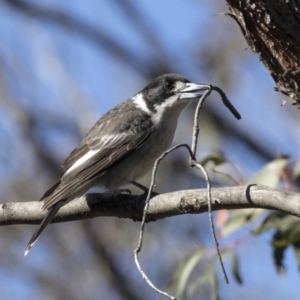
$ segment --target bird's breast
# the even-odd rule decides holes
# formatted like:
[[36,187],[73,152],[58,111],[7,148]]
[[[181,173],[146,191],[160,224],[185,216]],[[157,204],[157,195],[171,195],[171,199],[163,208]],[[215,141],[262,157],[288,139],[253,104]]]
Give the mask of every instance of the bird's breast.
[[102,176],[98,180],[98,184],[99,184],[105,187],[109,190],[114,190],[127,183],[131,180],[137,180],[142,177],[151,169],[152,169],[156,159],[165,151],[170,147],[176,130],[178,117],[180,112],[175,112],[164,115],[164,118],[157,124],[156,124],[154,129],[146,140],[138,147],[130,153],[127,157],[111,168]]

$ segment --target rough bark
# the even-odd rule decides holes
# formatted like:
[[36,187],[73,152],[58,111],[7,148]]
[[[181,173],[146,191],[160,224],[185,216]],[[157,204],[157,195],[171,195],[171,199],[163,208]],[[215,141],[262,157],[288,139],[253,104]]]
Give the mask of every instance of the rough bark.
[[[213,204],[212,206],[213,210],[228,209],[257,208],[262,208],[282,211],[300,217],[300,194],[286,190],[271,188],[266,186],[256,185],[249,185],[247,186],[240,186],[212,189]],[[53,222],[63,222],[91,218],[102,216],[114,216],[122,218],[129,218],[133,220],[141,220],[144,206],[145,196],[139,196],[119,194],[112,198],[106,198],[99,194],[89,194],[73,201],[66,205],[59,211]],[[158,195],[151,199],[147,217],[147,221],[155,221],[167,217],[185,214],[199,214],[207,211],[207,189],[198,189],[196,190],[186,190],[163,194]],[[38,224],[42,219],[46,211],[41,210],[42,203],[35,201],[33,202],[27,202],[15,203],[11,202],[2,204],[0,210],[0,225],[23,224]]]
[[243,34],[252,50],[258,54],[261,60],[269,71],[277,86],[277,88],[285,93],[293,100],[293,104],[300,108],[300,71],[299,67],[300,63],[300,1],[296,0],[275,1],[271,0],[250,0],[246,1],[234,0],[226,0],[227,5],[231,13],[230,15],[236,20],[241,29]]

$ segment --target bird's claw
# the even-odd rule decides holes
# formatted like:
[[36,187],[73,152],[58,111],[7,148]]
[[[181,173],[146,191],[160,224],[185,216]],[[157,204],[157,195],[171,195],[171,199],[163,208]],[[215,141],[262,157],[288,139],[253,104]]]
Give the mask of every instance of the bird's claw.
[[120,191],[119,189],[120,193],[124,193],[130,195],[132,194],[131,190],[127,189],[120,189]]
[[[129,181],[131,184],[137,187],[143,191],[144,191],[143,195],[147,195],[149,191],[149,189],[143,185],[135,181]],[[152,197],[159,195],[159,193],[152,191],[151,194]]]

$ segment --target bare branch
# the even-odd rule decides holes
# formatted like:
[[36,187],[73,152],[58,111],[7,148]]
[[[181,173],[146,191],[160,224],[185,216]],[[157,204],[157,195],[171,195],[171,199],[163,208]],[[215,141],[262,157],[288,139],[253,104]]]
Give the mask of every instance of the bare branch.
[[[300,194],[290,191],[282,189],[278,189],[260,185],[246,185],[212,189],[212,199],[218,199],[212,203],[212,210],[231,209],[261,208],[282,211],[295,216],[300,217]],[[135,221],[140,221],[143,215],[143,211],[146,195],[139,196],[119,194],[112,198],[105,197],[101,194],[88,194],[77,199],[62,207],[55,217],[53,222],[62,222],[93,218],[101,216],[112,216],[131,219]],[[195,190],[185,190],[169,193],[157,195],[149,201],[149,207],[147,211],[147,222],[154,221],[165,218],[185,214],[199,214],[208,211],[207,194],[207,189],[197,189]],[[42,202],[32,201],[33,202],[5,203],[0,206],[0,225],[25,224],[39,224],[46,212],[41,210]]]

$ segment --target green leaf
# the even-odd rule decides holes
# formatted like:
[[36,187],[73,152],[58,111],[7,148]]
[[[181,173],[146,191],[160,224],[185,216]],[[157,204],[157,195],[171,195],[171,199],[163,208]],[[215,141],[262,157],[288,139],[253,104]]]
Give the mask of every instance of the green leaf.
[[267,185],[272,187],[276,187],[277,186],[280,179],[280,177],[288,162],[288,159],[284,158],[279,158],[270,162],[263,167],[252,179],[247,182],[249,184],[260,184]]
[[293,248],[297,261],[298,265],[298,269],[300,272],[300,247],[299,243],[295,244],[294,243]]
[[218,292],[219,290],[218,285],[218,281],[217,274],[214,268],[213,276],[211,276],[211,287],[212,299],[215,300],[220,300],[219,294]]
[[276,228],[276,231],[272,238],[273,256],[274,261],[278,272],[281,273],[285,271],[284,262],[284,257],[286,249],[290,246],[292,246],[296,256],[298,263],[298,267],[300,272],[300,224],[299,219],[295,217],[282,212],[271,212],[265,219],[255,230],[255,234],[259,234],[265,231]]
[[[280,232],[282,236],[286,235],[288,239],[292,238],[292,236],[294,236],[293,240],[300,230],[300,226],[299,219],[295,217],[282,212],[272,212],[268,214],[268,215],[260,225],[255,229],[254,233],[256,234],[260,234],[265,231],[275,228]],[[291,231],[292,235],[288,235]]]
[[231,264],[233,274],[235,279],[236,279],[237,283],[241,284],[243,283],[240,273],[239,268],[239,264],[238,257],[236,253],[237,252],[233,253]]
[[[294,217],[294,222],[293,226],[292,226],[290,231],[288,232],[289,234],[289,239],[293,244],[298,245],[300,246],[300,226],[299,219]],[[292,217],[293,219],[293,216],[291,216]]]
[[182,298],[182,297],[187,286],[188,280],[192,272],[196,266],[203,257],[207,250],[206,248],[198,248],[197,250],[193,251],[179,267],[177,271],[176,270],[175,278],[170,286],[170,289],[176,288],[174,293],[178,299]]
[[261,209],[246,209],[242,210],[238,210],[232,211],[228,220],[224,226],[220,229],[220,234],[224,237],[229,235],[235,231],[247,225],[252,222],[264,213],[265,213],[265,210]]
[[253,232],[256,235],[258,235],[265,231],[267,231],[275,227],[276,227],[276,221],[278,213],[281,214],[281,212],[279,212],[275,211],[277,212],[272,212],[268,214],[266,218],[259,224]]
[[277,270],[278,273],[282,273],[285,272],[285,268],[283,263],[285,251],[287,248],[288,242],[287,242],[279,231],[275,231],[277,232],[274,234],[272,243],[273,247],[273,256],[274,260]]
[[227,162],[226,161],[226,160],[223,154],[221,153],[218,153],[210,155],[203,159],[200,163],[203,167],[204,166],[209,162],[213,162],[212,163],[217,166],[222,164]]
[[298,265],[298,269],[300,272],[300,241],[297,241],[297,242],[293,244],[293,248],[297,261]]
[[[253,183],[262,184],[270,186],[277,186],[281,175],[287,165],[288,161],[286,158],[278,158],[271,162],[266,165],[257,173],[255,177],[247,182],[249,184]],[[230,217],[226,223],[223,227],[220,232],[222,236],[226,236],[252,222],[266,212],[262,209],[246,209],[244,210],[238,210],[230,213]],[[265,228],[261,227],[256,230],[257,234],[264,230],[268,225],[268,229],[272,227],[273,220],[268,219],[268,223],[264,223]]]
[[300,160],[299,158],[295,164],[294,168],[293,169],[293,176],[296,178],[300,176]]
[[199,287],[207,283],[210,284],[211,279],[210,278],[212,275],[212,269],[214,268],[214,264],[210,264],[206,270],[204,275],[199,276],[199,278],[190,283],[187,289],[187,295],[190,299],[193,296],[197,289]]
[[[212,296],[212,298],[217,299],[219,299],[218,290],[216,287],[217,283],[215,268],[216,264],[219,264],[219,259],[217,254],[215,254],[210,260],[210,261],[204,275],[202,275],[191,283],[190,283],[188,288],[187,291],[187,295],[188,297],[192,297],[196,291],[196,289],[202,285],[207,283],[211,286]],[[223,260],[231,253],[231,249],[227,248],[223,248],[221,251],[221,255]]]

